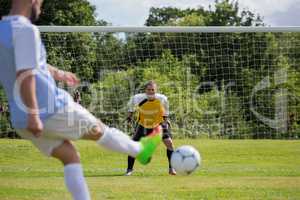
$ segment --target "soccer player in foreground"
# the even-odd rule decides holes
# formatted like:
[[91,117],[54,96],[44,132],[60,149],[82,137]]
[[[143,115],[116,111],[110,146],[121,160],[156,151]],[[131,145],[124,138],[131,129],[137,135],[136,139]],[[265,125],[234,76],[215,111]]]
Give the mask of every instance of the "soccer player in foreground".
[[79,84],[78,78],[72,73],[60,70],[48,64],[46,60],[46,52],[40,37],[40,33],[37,27],[31,23],[38,19],[41,10],[42,0],[12,0],[12,7],[9,16],[4,17],[0,22],[0,80],[5,90],[8,100],[10,108],[12,124],[20,136],[31,141],[40,151],[46,155],[59,159],[64,165],[64,170],[65,184],[75,200],[89,200],[90,196],[87,185],[84,178],[79,156],[71,141],[72,140],[83,139],[94,140],[100,145],[111,150],[127,154],[136,158],[143,164],[147,164],[150,160],[153,153],[161,139],[161,134],[157,132],[151,136],[146,138],[140,142],[132,141],[129,137],[118,130],[107,126],[97,119],[89,112],[78,104],[74,102],[72,98],[66,91],[61,89],[56,86],[55,80],[64,82],[71,87]]
[[[132,123],[133,114],[136,110],[138,114],[137,125],[133,138],[134,141],[138,141],[145,136],[150,135],[154,132],[161,127],[163,131],[163,135],[162,138],[164,143],[167,148],[166,152],[169,164],[169,175],[176,175],[176,171],[171,167],[170,161],[172,153],[174,149],[171,132],[170,131],[170,124],[168,120],[169,110],[169,104],[166,96],[162,94],[157,93],[157,85],[155,81],[149,81],[145,86],[145,93],[135,94],[130,100],[128,104],[129,108],[128,113],[128,121]],[[127,170],[125,175],[132,175],[135,158],[131,156],[128,156],[128,165]]]

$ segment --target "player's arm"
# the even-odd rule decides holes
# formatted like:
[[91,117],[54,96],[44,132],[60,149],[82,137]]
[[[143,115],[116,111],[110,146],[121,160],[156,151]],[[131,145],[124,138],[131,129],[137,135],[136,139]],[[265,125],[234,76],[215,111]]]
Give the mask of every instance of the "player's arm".
[[130,123],[134,122],[133,121],[133,112],[128,112],[127,118],[127,122]]
[[14,30],[14,51],[15,57],[16,77],[16,81],[20,89],[20,95],[23,103],[27,109],[27,130],[33,134],[38,137],[42,134],[43,126],[42,122],[39,115],[39,111],[36,94],[36,85],[34,71],[35,69],[39,68],[39,63],[41,43],[40,35],[37,27],[33,26],[23,26],[25,27],[20,27]]
[[162,96],[164,97],[162,100],[162,102],[164,110],[164,116],[163,114],[164,119],[166,119],[167,121],[169,114],[169,104],[168,100],[166,96]]
[[21,70],[17,72],[17,81],[19,82],[20,92],[21,97],[23,101],[23,102],[27,108],[28,112],[28,122],[27,129],[37,137],[41,136],[43,128],[43,125],[40,119],[39,114],[39,110],[36,95],[36,89],[35,76],[33,72],[33,70],[29,69],[27,70]]
[[165,124],[169,127],[171,127],[171,124],[169,118],[169,103],[167,97],[165,97],[163,101],[164,112],[163,119]]
[[164,115],[166,116],[163,116],[163,121],[164,119],[163,123],[167,128],[171,128],[171,123],[168,117],[169,116]]
[[127,122],[132,123],[133,121],[134,114],[135,108],[135,96],[131,97],[127,105],[128,105],[128,111],[127,118]]
[[78,84],[79,84],[80,81],[74,73],[69,72],[61,70],[49,64],[48,65],[48,69],[52,76],[56,81],[60,81],[64,82],[68,85],[70,86],[74,86]]
[[168,117],[169,116],[164,115],[163,118],[164,121],[167,122],[169,120]]

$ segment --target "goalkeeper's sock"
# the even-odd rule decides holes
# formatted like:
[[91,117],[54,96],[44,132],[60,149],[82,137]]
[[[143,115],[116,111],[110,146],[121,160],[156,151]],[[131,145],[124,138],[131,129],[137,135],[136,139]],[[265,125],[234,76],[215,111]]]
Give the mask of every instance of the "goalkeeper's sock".
[[169,168],[171,168],[171,162],[170,162],[173,151],[173,150],[166,149],[168,150],[166,151],[169,165]]
[[65,183],[68,190],[71,193],[74,200],[90,200],[90,196],[87,184],[86,183],[83,174],[81,164],[77,163],[72,163],[74,164],[69,164],[64,167],[64,173]]
[[130,156],[128,156],[128,165],[127,170],[133,170],[133,167],[135,162],[135,158]]
[[136,157],[138,154],[142,149],[142,148],[141,144],[130,139],[128,135],[125,134],[119,130],[114,128],[106,128],[103,135],[102,136],[97,142],[99,144],[103,146],[108,149],[118,152],[127,154],[131,156]]

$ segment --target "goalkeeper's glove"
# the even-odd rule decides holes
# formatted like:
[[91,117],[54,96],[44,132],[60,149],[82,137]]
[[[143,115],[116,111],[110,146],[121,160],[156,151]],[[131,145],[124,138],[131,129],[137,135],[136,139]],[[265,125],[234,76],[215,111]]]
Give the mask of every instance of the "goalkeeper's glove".
[[128,123],[132,123],[133,119],[132,120],[132,116],[128,116],[126,120],[127,120]]
[[167,129],[171,128],[171,123],[167,116],[164,116],[163,118],[164,120],[163,125],[165,129]]

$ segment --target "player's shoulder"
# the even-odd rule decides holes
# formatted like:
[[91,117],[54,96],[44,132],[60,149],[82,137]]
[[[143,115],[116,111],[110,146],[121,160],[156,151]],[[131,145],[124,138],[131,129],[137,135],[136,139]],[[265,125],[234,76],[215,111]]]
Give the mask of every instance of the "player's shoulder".
[[31,23],[30,23],[24,19],[21,18],[17,20],[12,20],[12,26],[13,32],[18,33],[22,33],[22,35],[26,37],[27,35],[31,36],[30,35],[38,36],[40,35],[39,30],[37,26]]
[[38,27],[30,22],[26,17],[20,16],[5,16],[1,19],[0,23],[2,24],[9,25],[9,26],[13,31],[21,31],[24,33],[38,33],[39,31]]
[[4,18],[6,20],[11,22],[11,23],[14,27],[15,28],[22,28],[28,30],[32,30],[37,29],[37,26],[31,23],[26,17],[20,16],[8,16]]
[[147,95],[144,93],[139,93],[137,94],[136,94],[131,98],[135,101],[141,101],[147,98]]
[[157,98],[160,100],[167,101],[168,97],[167,99],[167,96],[163,95],[165,94],[157,93],[156,95],[156,99]]
[[18,25],[14,26],[14,29],[19,32],[22,32],[23,35],[33,35],[37,36],[40,35],[38,27],[32,24],[16,24]]

